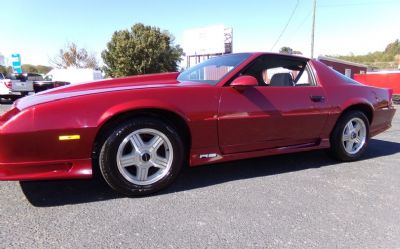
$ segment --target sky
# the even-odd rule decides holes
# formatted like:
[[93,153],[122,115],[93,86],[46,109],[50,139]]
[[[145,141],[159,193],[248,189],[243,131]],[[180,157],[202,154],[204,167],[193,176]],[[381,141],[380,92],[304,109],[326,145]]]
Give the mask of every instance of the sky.
[[[14,53],[21,53],[22,63],[49,65],[49,59],[53,57],[69,42],[74,42],[79,46],[97,54],[98,59],[115,30],[129,29],[135,23],[141,22],[147,25],[156,26],[163,30],[167,30],[175,36],[175,43],[182,45],[185,30],[196,28],[222,24],[233,28],[233,52],[262,51],[277,51],[285,45],[302,52],[306,56],[310,56],[312,17],[312,0],[248,0],[244,1],[224,0],[198,0],[194,1],[182,0],[115,0],[109,1],[95,0],[1,0],[2,26],[0,30],[0,53],[7,57]],[[400,0],[317,0],[315,39],[315,55],[334,55],[363,54],[379,50],[384,50],[387,44],[400,38]]]

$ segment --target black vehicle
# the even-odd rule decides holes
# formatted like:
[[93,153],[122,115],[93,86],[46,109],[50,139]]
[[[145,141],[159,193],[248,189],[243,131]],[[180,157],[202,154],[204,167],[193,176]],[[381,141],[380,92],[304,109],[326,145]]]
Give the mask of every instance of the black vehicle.
[[43,91],[57,87],[62,86],[68,85],[71,83],[67,82],[57,81],[52,81],[52,79],[51,75],[46,75],[43,80],[34,81],[33,84],[33,89],[35,93]]

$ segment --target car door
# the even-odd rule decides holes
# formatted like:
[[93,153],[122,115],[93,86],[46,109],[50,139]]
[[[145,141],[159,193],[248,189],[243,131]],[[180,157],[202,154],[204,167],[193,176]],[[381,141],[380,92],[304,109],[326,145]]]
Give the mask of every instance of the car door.
[[[219,142],[222,152],[226,154],[283,147],[287,146],[315,144],[319,142],[321,132],[328,115],[327,106],[324,90],[315,80],[312,76],[312,70],[304,64],[307,68],[302,69],[301,75],[308,77],[308,82],[301,83],[299,79],[294,86],[278,85],[270,85],[260,82],[259,86],[247,88],[241,91],[228,86],[222,87],[219,111],[218,122]],[[271,63],[270,67],[278,68],[279,63]],[[264,76],[256,75],[253,76],[260,79]],[[252,75],[255,71],[248,73],[244,72],[242,73]],[[261,74],[262,70],[254,70]],[[284,67],[288,62],[282,62]],[[267,58],[268,62],[272,58]],[[246,70],[249,72],[253,70]]]

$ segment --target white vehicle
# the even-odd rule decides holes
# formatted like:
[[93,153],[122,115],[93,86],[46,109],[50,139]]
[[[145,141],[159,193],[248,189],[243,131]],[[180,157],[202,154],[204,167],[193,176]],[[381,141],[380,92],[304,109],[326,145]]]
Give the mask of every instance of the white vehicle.
[[12,80],[10,79],[6,79],[4,75],[1,72],[0,75],[0,98],[12,99],[13,100],[20,96],[20,93],[17,93],[12,90]]
[[53,69],[44,77],[50,79],[53,81],[57,81],[68,82],[72,84],[76,83],[80,83],[90,81],[99,80],[103,78],[100,70],[89,69],[73,68],[69,68],[65,69]]
[[99,80],[103,78],[101,70],[88,69],[72,68],[68,68],[66,69],[53,69],[47,74],[45,76],[43,81],[34,81],[33,86],[35,92],[38,92],[56,87],[65,85],[70,84],[80,83]]

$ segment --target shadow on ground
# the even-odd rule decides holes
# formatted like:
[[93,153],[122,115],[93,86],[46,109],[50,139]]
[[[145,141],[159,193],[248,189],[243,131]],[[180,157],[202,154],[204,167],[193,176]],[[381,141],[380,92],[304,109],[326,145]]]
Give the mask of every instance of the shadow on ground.
[[13,100],[9,99],[0,98],[0,104],[2,104],[9,105],[13,103]]
[[[314,168],[329,166],[337,164],[337,162],[331,159],[322,151],[309,152],[260,158],[193,168],[185,170],[178,178],[171,187],[156,194],[160,195],[200,188],[237,180],[280,174]],[[41,181],[19,182],[24,193],[31,204],[37,207],[45,207],[84,203],[100,201],[124,197],[112,191],[105,182],[99,179],[93,179],[91,180]],[[370,141],[369,146],[362,160],[395,154],[400,152],[400,143],[386,141],[374,139]]]

